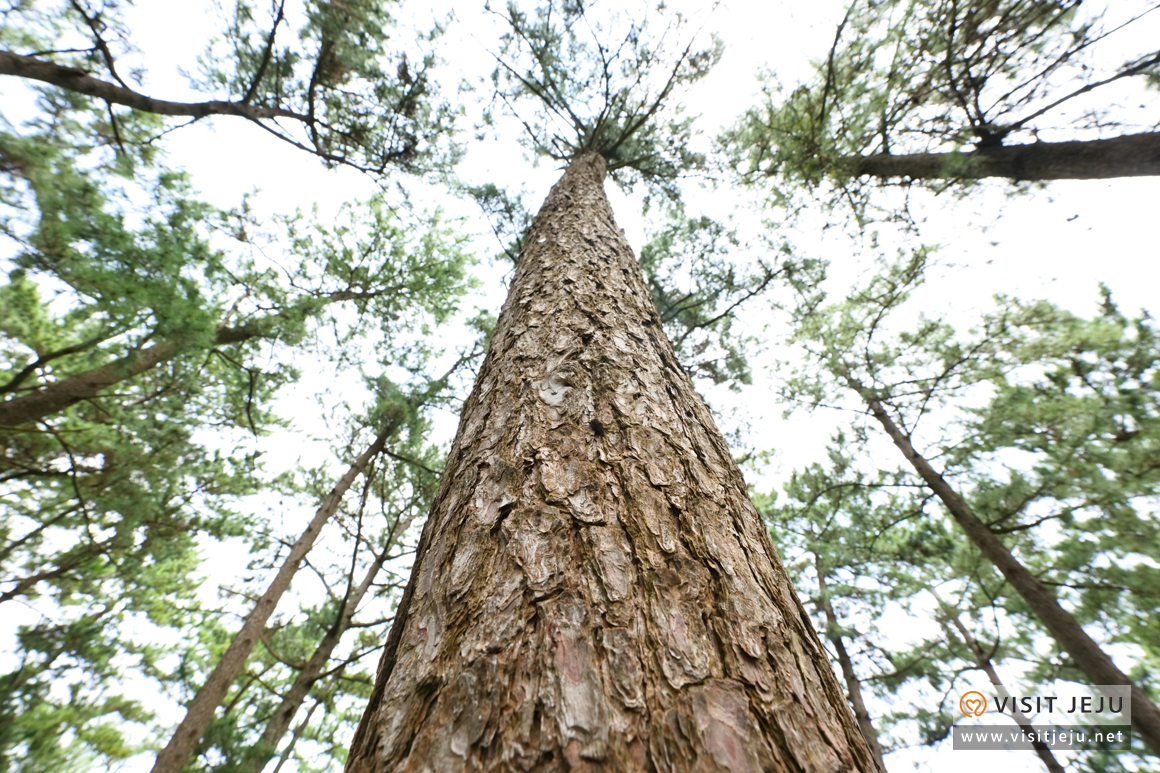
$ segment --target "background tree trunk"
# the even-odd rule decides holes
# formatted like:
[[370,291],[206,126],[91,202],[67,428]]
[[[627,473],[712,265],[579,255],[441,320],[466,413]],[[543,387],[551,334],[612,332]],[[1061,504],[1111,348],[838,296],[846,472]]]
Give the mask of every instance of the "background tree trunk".
[[352,745],[348,772],[561,770],[654,771],[872,771],[877,769],[808,617],[791,586],[726,444],[666,340],[639,267],[614,219],[603,190],[604,161],[593,153],[573,161],[529,229],[507,301],[454,442],[378,672],[374,691]]
[[411,509],[410,516],[392,527],[390,538],[380,551],[357,587],[349,588],[346,598],[333,623],[299,673],[268,721],[261,738],[245,757],[241,766],[242,773],[260,773],[277,753],[277,746],[290,727],[294,717],[305,702],[314,686],[324,676],[324,670],[343,635],[350,626],[362,600],[366,596],[394,547],[410,527],[415,513]]
[[966,502],[912,445],[909,438],[896,424],[872,392],[846,372],[845,377],[851,389],[859,394],[866,403],[871,413],[930,489],[940,500],[981,554],[995,566],[1057,642],[1072,658],[1077,668],[1085,674],[1093,685],[1130,685],[1132,727],[1153,752],[1160,755],[1160,711],[1143,690],[1118,668],[1109,656],[1080,624],[977,516]]
[[1020,180],[1091,179],[1160,175],[1160,133],[1142,133],[1107,139],[1084,141],[1046,142],[994,147],[964,153],[891,155],[881,154],[852,159],[855,176],[906,177],[914,179],[947,178],[971,179],[997,177]]
[[814,557],[819,590],[817,605],[825,616],[827,628],[826,635],[835,650],[843,679],[846,683],[848,696],[857,722],[871,752],[879,766],[885,769],[882,749],[862,694],[861,683],[854,669],[853,664],[845,645],[836,613],[829,599],[824,566],[820,556],[815,552]]
[[[945,608],[947,640],[953,642],[954,636],[948,625],[953,625],[971,653],[977,665],[987,676],[999,697],[1010,698],[1011,696],[998,674],[990,657],[962,622],[957,613]],[[1065,773],[1065,769],[1055,758],[1049,746],[1038,739],[1038,734],[1033,734],[1036,739],[1031,742],[1034,751],[1050,773]],[[1012,704],[1011,716],[1020,726],[1029,731],[1033,729],[1032,721],[1021,711]]]
[[242,671],[251,652],[305,557],[313,546],[322,529],[337,510],[347,490],[385,446],[388,439],[403,421],[402,409],[397,409],[384,421],[384,425],[369,448],[356,459],[327,495],[303,533],[291,547],[281,566],[263,594],[255,603],[242,626],[200,689],[187,706],[187,712],[164,748],[159,753],[150,773],[181,773],[233,682]]

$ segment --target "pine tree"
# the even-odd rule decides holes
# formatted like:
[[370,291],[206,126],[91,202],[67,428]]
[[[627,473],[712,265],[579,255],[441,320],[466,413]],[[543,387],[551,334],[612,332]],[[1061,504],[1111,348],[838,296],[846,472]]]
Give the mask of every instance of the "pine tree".
[[1136,103],[1153,101],[1139,92],[1156,85],[1160,51],[1135,48],[1132,33],[1151,24],[1147,3],[1114,3],[1101,10],[1075,0],[958,2],[954,0],[853,0],[837,29],[830,52],[816,64],[814,80],[787,91],[768,75],[764,104],[752,110],[730,136],[744,171],[756,177],[769,175],[813,185],[825,179],[852,189],[896,178],[942,181],[1002,177],[1014,180],[1092,179],[1160,174],[1160,134],[1155,131],[1155,115],[1133,115]]
[[602,188],[604,159],[592,151],[575,157],[530,228],[487,358],[461,416],[460,428],[383,656],[371,701],[352,747],[349,771],[505,769],[529,765],[601,765],[619,770],[685,770],[714,765],[739,770],[876,770],[813,630],[754,508],[730,453],[666,340],[639,268],[614,221]]
[[[436,98],[422,54],[395,70],[405,52],[387,45],[392,21],[384,3],[313,3],[296,28],[278,6],[263,30],[261,12],[244,2],[198,78],[212,99],[195,105],[165,102],[142,93],[140,73],[128,73],[119,56],[133,48],[117,3],[19,3],[4,11],[0,73],[23,77],[37,99],[35,112],[18,122],[6,106],[0,138],[0,206],[8,281],[0,291],[0,604],[36,609],[43,617],[19,629],[11,669],[0,675],[0,769],[104,768],[164,740],[151,704],[122,685],[148,683],[180,700],[200,687],[234,632],[196,598],[202,550],[219,541],[249,541],[258,566],[278,565],[281,546],[246,498],[261,491],[300,495],[294,483],[261,469],[251,441],[285,422],[271,410],[277,390],[300,376],[293,363],[332,332],[337,343],[312,357],[312,367],[358,353],[415,376],[423,371],[423,327],[452,315],[464,286],[467,257],[447,223],[384,204],[381,198],[349,205],[332,224],[300,215],[260,224],[245,204],[227,212],[198,200],[187,177],[160,164],[160,137],[179,126],[172,116],[250,120],[323,160],[380,174],[442,163],[451,113]],[[393,445],[401,425],[421,432],[422,415],[388,379],[377,378],[373,390],[382,400],[369,434],[386,431]],[[277,600],[270,597],[246,634],[252,646]],[[273,244],[289,255],[271,265],[259,256]],[[150,633],[173,634],[182,645],[158,645]],[[245,663],[243,655],[223,665],[225,677]]]
[[663,770],[878,770],[726,445],[670,344],[643,274],[615,220],[603,188],[606,170],[625,180],[650,181],[658,195],[673,196],[672,179],[690,163],[687,119],[674,120],[674,88],[701,77],[716,55],[677,44],[669,60],[638,19],[631,20],[621,43],[579,3],[522,10],[511,4],[505,18],[511,29],[496,78],[505,104],[533,108],[519,114],[535,149],[567,166],[525,234],[508,295],[456,435],[376,677],[375,688],[351,749],[347,771],[568,769]]
[[[1131,326],[1105,296],[1105,317],[1087,323],[1044,303],[1022,305],[1010,300],[984,323],[974,340],[960,340],[946,324],[924,318],[917,329],[887,340],[882,330],[891,311],[904,304],[912,288],[922,281],[926,255],[921,251],[898,264],[883,264],[878,275],[844,301],[825,306],[813,299],[799,310],[797,341],[810,351],[810,365],[793,381],[793,392],[813,403],[840,401],[843,392],[854,395],[965,537],[1010,585],[1013,606],[1041,625],[1066,655],[1071,673],[1091,685],[1131,685],[1134,729],[1154,754],[1160,746],[1160,721],[1145,664],[1122,669],[1083,624],[1107,613],[1116,639],[1130,630],[1152,660],[1146,618],[1154,607],[1154,582],[1150,568],[1124,572],[1115,568],[1121,552],[1153,555],[1155,526],[1140,514],[1147,511],[1156,484],[1151,434],[1138,431],[1154,412],[1154,333],[1142,319]],[[916,426],[936,405],[952,403],[971,386],[994,386],[995,400],[963,429],[966,442],[942,438],[924,453]],[[1003,447],[1033,452],[1036,461],[1030,471],[1014,470],[1008,480],[994,479],[984,471]],[[1048,376],[1039,384],[1018,386],[1019,367],[1044,367]],[[1063,530],[1058,538],[1038,526],[1058,520]],[[1111,560],[1110,570],[1093,567],[1097,554]]]
[[[1043,664],[1037,624],[1024,618],[1023,610],[1006,609],[994,568],[956,534],[954,525],[929,510],[938,503],[910,471],[886,468],[889,459],[867,451],[869,427],[853,426],[851,438],[840,431],[829,447],[829,461],[797,471],[783,488],[784,494],[761,504],[801,590],[816,595],[815,603],[864,734],[877,726],[887,746],[908,746],[916,736],[924,745],[945,741],[960,713],[953,701],[965,690],[963,677],[980,670],[1001,696],[1008,692],[996,668],[1028,670],[1030,684],[1053,680],[1054,651]],[[914,624],[905,632],[881,624],[884,613],[904,608]],[[1039,743],[1034,749],[1050,772],[1060,768],[1048,746]],[[873,717],[868,709],[872,700],[881,713]],[[1079,759],[1085,763],[1093,756],[1085,751]],[[1015,720],[1026,725],[1028,718],[1016,715]]]

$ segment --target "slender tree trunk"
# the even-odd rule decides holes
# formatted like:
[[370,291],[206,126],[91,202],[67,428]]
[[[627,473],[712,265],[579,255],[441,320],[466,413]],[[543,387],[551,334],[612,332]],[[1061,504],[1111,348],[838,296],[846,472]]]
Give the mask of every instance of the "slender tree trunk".
[[915,450],[906,434],[899,428],[873,393],[847,373],[845,377],[850,387],[864,399],[875,418],[978,549],[997,568],[1057,641],[1094,685],[1130,685],[1132,726],[1152,751],[1160,755],[1160,712],[1143,691],[1123,672],[1078,623],[973,512],[966,502],[927,461]]
[[1160,133],[1150,132],[1089,141],[1045,142],[987,148],[961,153],[893,155],[881,154],[848,159],[854,175],[884,178],[903,177],[915,179],[948,178],[970,179],[997,177],[1021,180],[1094,179],[1160,175]]
[[593,153],[574,159],[527,232],[507,301],[459,427],[378,671],[375,688],[353,743],[346,770],[352,773],[491,771],[870,771],[877,770],[828,659],[784,571],[727,446],[664,336],[643,277],[603,195],[604,160]]
[[386,560],[397,538],[402,536],[410,526],[411,520],[396,525],[392,538],[375,559],[358,586],[350,591],[335,621],[299,673],[291,687],[285,694],[281,703],[271,716],[261,738],[243,763],[242,770],[251,773],[259,773],[276,754],[278,745],[288,729],[294,717],[307,698],[315,683],[320,679],[333,651],[348,628],[362,600],[368,592]]
[[[977,665],[988,677],[999,696],[1009,699],[1010,695],[998,674],[990,658],[970,632],[962,623],[957,613],[947,610],[948,618],[970,651]],[[1038,740],[1033,740],[1032,745],[1035,752],[1050,773],[1065,773],[1063,766],[1056,760],[1049,746]],[[1012,716],[1021,727],[1029,730],[1032,726],[1031,720],[1022,711],[1013,706]],[[953,634],[947,629],[948,638],[953,638]],[[1037,738],[1036,734],[1031,736]]]
[[819,585],[818,606],[824,614],[827,625],[827,637],[835,649],[844,681],[846,682],[848,696],[854,712],[854,716],[872,754],[880,767],[885,770],[883,755],[872,721],[862,695],[861,686],[844,643],[844,638],[840,635],[838,619],[827,594],[826,579],[821,557],[815,552],[815,567]]
[[255,604],[253,609],[198,693],[187,707],[187,713],[164,748],[159,754],[152,769],[152,773],[180,773],[200,740],[231,685],[242,670],[253,648],[302,561],[313,545],[326,522],[332,517],[345,493],[374,457],[382,451],[388,438],[402,422],[402,410],[397,408],[395,414],[386,420],[382,430],[367,450],[357,458],[323,501],[301,537],[294,543],[278,572],[266,591]]
[[302,668],[290,688],[283,696],[283,700],[271,716],[260,740],[248,753],[241,769],[250,773],[259,773],[277,753],[277,746],[289,728],[295,715],[306,700],[315,683],[322,677],[324,669],[354,615],[361,600],[370,587],[386,559],[388,551],[384,550],[369,569],[360,585],[348,597],[333,624]]
[[301,738],[309,724],[313,714],[324,700],[320,698],[313,703],[303,720],[295,729],[290,742],[282,753],[277,764],[271,773],[280,773],[286,762],[288,761],[299,738]]

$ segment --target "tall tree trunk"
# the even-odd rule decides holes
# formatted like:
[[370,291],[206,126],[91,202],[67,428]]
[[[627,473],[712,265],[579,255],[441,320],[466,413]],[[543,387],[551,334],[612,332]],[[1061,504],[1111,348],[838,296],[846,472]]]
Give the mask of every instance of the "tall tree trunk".
[[[987,676],[1000,697],[1009,698],[1010,694],[998,674],[990,658],[960,619],[957,613],[944,607],[947,620],[953,626],[969,649],[976,664]],[[1050,773],[1065,773],[1063,766],[1056,760],[1049,746],[1038,739],[1038,734],[1031,734],[1036,740],[1032,740],[1032,747]],[[1023,712],[1013,705],[1012,716],[1021,727],[1030,730],[1033,723]],[[948,639],[954,639],[954,633],[947,627]]]
[[825,616],[827,627],[826,635],[835,650],[843,678],[847,686],[847,693],[854,712],[854,716],[872,754],[880,767],[885,770],[882,748],[879,743],[875,729],[862,695],[861,686],[842,636],[839,632],[839,622],[828,596],[824,567],[820,555],[815,552],[814,556],[819,588],[817,604]]
[[282,596],[289,586],[303,559],[312,547],[326,522],[332,517],[345,493],[374,457],[384,449],[387,440],[402,422],[403,410],[397,407],[374,441],[355,461],[322,502],[303,534],[292,546],[286,558],[265,592],[258,600],[239,631],[187,708],[187,713],[156,760],[151,773],[180,773],[210,723],[217,708],[242,669]]
[[964,153],[935,153],[900,155],[881,154],[847,159],[854,175],[884,178],[905,177],[914,179],[953,178],[972,179],[998,177],[1021,180],[1094,179],[1160,175],[1160,133],[1152,132],[1089,141],[1043,142],[986,148]]
[[508,297],[472,394],[464,405],[458,432],[379,666],[375,688],[353,743],[347,766],[349,773],[492,771],[877,771],[819,640],[778,558],[728,448],[665,338],[641,272],[602,191],[605,161],[593,153],[577,157],[551,192],[527,234]]
[[1093,685],[1130,685],[1132,726],[1151,750],[1160,756],[1160,712],[1143,691],[1125,674],[1087,633],[1078,622],[972,511],[966,502],[912,445],[908,437],[895,423],[875,394],[847,373],[845,377],[850,387],[862,397],[874,417],[931,490],[940,500],[982,555],[997,568]]

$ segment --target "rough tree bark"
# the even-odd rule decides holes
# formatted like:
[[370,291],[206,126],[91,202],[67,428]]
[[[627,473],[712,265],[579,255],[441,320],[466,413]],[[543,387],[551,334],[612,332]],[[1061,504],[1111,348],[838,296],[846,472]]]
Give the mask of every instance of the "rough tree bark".
[[351,747],[348,773],[491,771],[877,771],[830,664],[749,497],[731,453],[666,340],[640,270],[614,219],[603,190],[604,161],[593,153],[573,161],[528,230],[509,294],[473,392],[464,405],[460,426],[380,663],[375,689]]
[[1151,750],[1160,756],[1160,711],[1143,690],[1126,675],[1080,624],[974,513],[967,503],[912,445],[908,436],[898,426],[874,393],[846,372],[845,377],[850,388],[861,396],[872,414],[908,461],[986,559],[993,564],[1063,649],[1094,685],[1130,685],[1132,727]]
[[879,766],[885,769],[882,749],[862,694],[861,683],[857,676],[840,630],[837,616],[828,596],[826,576],[820,555],[815,553],[815,569],[818,580],[819,592],[816,604],[825,616],[827,627],[826,636],[835,650],[855,718],[871,752]]
[[972,179],[998,177],[1016,180],[1097,179],[1160,175],[1160,133],[1153,132],[1089,141],[1043,142],[987,148],[965,153],[935,153],[900,155],[881,154],[848,159],[854,175],[885,178],[902,177],[915,179],[948,178]]

